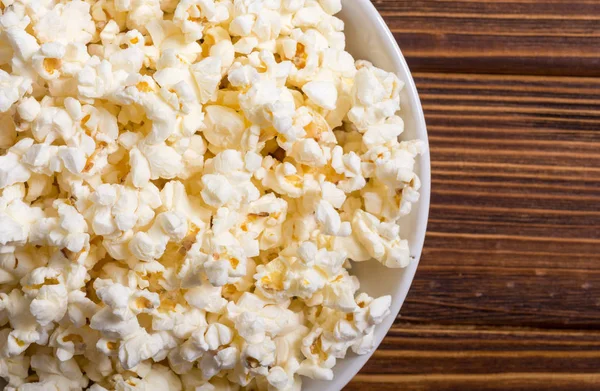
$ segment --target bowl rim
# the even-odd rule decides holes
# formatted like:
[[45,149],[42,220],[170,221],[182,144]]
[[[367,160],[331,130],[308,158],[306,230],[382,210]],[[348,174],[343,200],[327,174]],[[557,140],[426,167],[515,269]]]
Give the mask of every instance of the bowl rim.
[[[421,184],[418,212],[416,222],[420,229],[415,231],[415,238],[410,244],[414,259],[405,270],[406,280],[394,294],[390,310],[390,314],[381,324],[376,327],[374,343],[372,351],[365,355],[355,356],[349,367],[342,376],[338,375],[326,385],[327,390],[331,391],[342,390],[355,376],[363,367],[377,349],[393,324],[405,300],[412,283],[421,257],[427,226],[430,203],[431,179],[431,172],[428,135],[423,111],[416,86],[409,68],[396,40],[383,19],[370,0],[343,0],[341,2],[352,1],[358,4],[368,14],[367,18],[375,23],[374,28],[383,41],[387,51],[391,56],[394,64],[392,72],[401,74],[410,100],[410,106],[414,111],[418,138],[424,142],[426,146],[424,153],[419,157],[419,165],[422,172],[420,176]],[[0,378],[0,388],[5,384],[4,380]]]
[[427,227],[430,204],[431,180],[431,171],[429,145],[427,128],[422,107],[416,86],[408,65],[395,38],[380,14],[370,0],[351,0],[367,13],[366,19],[374,22],[373,32],[379,36],[393,64],[393,69],[385,69],[401,76],[408,94],[410,107],[413,110],[417,137],[425,143],[425,150],[418,160],[420,171],[421,186],[416,218],[416,228],[414,232],[414,239],[409,242],[412,255],[414,258],[404,271],[403,282],[396,292],[392,296],[392,304],[390,308],[391,313],[381,324],[376,327],[375,332],[373,349],[367,354],[353,357],[352,363],[343,374],[337,374],[326,389],[330,391],[342,390],[356,375],[363,367],[377,349],[395,321],[411,287],[422,253]]

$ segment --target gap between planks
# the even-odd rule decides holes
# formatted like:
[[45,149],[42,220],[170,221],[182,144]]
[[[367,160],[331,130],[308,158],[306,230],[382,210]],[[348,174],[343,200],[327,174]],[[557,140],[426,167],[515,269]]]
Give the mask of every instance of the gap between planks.
[[[566,90],[576,92],[575,88],[561,86],[555,82],[557,81],[587,82],[591,84],[600,84],[600,80],[596,77],[584,76],[556,75],[541,75],[519,74],[513,74],[475,73],[461,73],[433,71],[419,71],[412,73],[413,78],[418,79],[422,78],[433,79],[439,79],[451,82],[454,79],[459,79],[471,81],[479,81],[483,80],[494,81],[501,81],[540,82],[546,82],[551,79],[554,83],[550,87],[546,86],[528,86],[533,88],[537,91],[546,91],[557,88],[561,91]],[[590,88],[591,91],[595,91]]]
[[[600,21],[600,17],[592,15],[566,15],[540,14],[509,14],[487,13],[450,13],[428,12],[394,11],[380,11],[381,17],[415,17],[461,19],[467,18],[480,19],[516,20],[521,20],[525,19],[538,21],[543,20],[574,21],[580,20],[587,21]],[[414,30],[409,30],[409,32],[414,32]]]
[[432,165],[436,165],[444,167],[457,167],[455,166],[463,167],[465,166],[491,168],[514,168],[518,169],[527,168],[547,170],[576,171],[583,172],[600,172],[600,167],[584,167],[570,166],[548,165],[525,164],[486,162],[477,162],[459,161],[453,162],[433,160]]
[[503,358],[565,358],[565,354],[570,358],[596,358],[600,359],[600,351],[571,351],[557,350],[553,351],[549,350],[531,350],[527,351],[519,350],[512,351],[504,350],[476,350],[454,351],[432,350],[399,350],[379,349],[374,352],[373,357],[389,358],[400,357],[431,358],[482,358],[484,357]]
[[394,375],[358,374],[354,379],[355,382],[372,383],[393,382],[398,383],[408,382],[437,380],[444,381],[450,380],[459,381],[467,381],[474,380],[487,381],[491,378],[506,380],[523,380],[527,379],[536,381],[543,380],[551,381],[556,380],[573,380],[584,381],[596,384],[600,384],[600,374],[589,373],[583,374],[557,373],[541,373],[500,373],[478,374],[438,374],[416,375]]
[[508,212],[515,213],[549,214],[579,216],[600,216],[600,211],[576,211],[560,209],[562,210],[544,209],[498,207],[465,205],[443,204],[432,202],[429,209],[439,209],[446,210],[450,209],[455,210],[467,210],[472,211],[476,210],[481,211]]
[[[525,195],[521,193],[492,192],[480,191],[472,191],[468,189],[464,190],[455,190],[444,189],[439,190],[439,194],[448,195],[466,195],[480,197],[492,197],[515,198],[521,199],[527,196],[534,198],[536,200],[564,200],[587,201],[595,201],[600,202],[600,195],[596,196],[582,195],[567,195],[545,194],[541,194],[537,193],[533,195],[529,194]],[[581,211],[562,210],[559,212],[579,212]],[[432,179],[432,183],[437,181]],[[472,181],[469,186],[473,186]],[[590,214],[587,210],[585,214]],[[514,209],[510,208],[508,209],[512,210]],[[541,210],[536,208],[535,210]],[[597,215],[600,215],[599,211]]]
[[[519,183],[518,186],[521,189],[538,189],[561,190],[568,190],[595,191],[597,190],[595,188],[583,186],[569,186],[557,184],[529,183]],[[472,181],[454,180],[437,178],[435,175],[432,179],[432,184],[445,185],[473,186],[475,183]],[[480,181],[475,184],[482,186],[487,186],[495,188],[516,188],[516,183],[506,183],[487,181]],[[536,192],[536,198],[538,195]]]
[[416,324],[399,322],[391,327],[390,332],[396,332],[442,334],[464,334],[471,333],[495,335],[495,334],[506,335],[515,335],[520,336],[539,335],[569,336],[573,337],[596,336],[600,336],[600,330],[575,330],[553,329],[530,327],[498,326],[468,325],[449,325],[427,324]]
[[[479,139],[471,137],[452,137],[432,135],[427,135],[430,142],[459,142],[477,144],[483,144],[488,145],[492,143],[495,144],[501,144],[511,146],[531,145],[536,146],[542,145],[549,146],[571,146],[588,147],[595,152],[600,148],[600,142],[596,142],[592,141],[588,142],[578,141],[562,141],[559,143],[553,140],[538,140],[516,139],[507,139],[485,138]],[[429,127],[438,130],[448,130],[455,131],[455,128],[450,127],[436,126],[434,125]],[[462,130],[478,131],[481,129],[463,127]],[[505,129],[517,133],[522,133],[522,130],[514,129]],[[436,150],[439,147],[433,146]]]
[[[520,255],[533,256],[556,257],[563,257],[567,256],[576,257],[581,257],[600,258],[600,253],[575,253],[571,252],[567,253],[531,251],[501,250],[496,249],[490,250],[448,248],[446,247],[442,248],[427,246],[423,249],[423,253],[440,252],[447,252],[469,254],[479,254],[483,253],[497,255]],[[590,270],[586,268],[580,268],[572,269],[574,268],[535,267],[523,267],[536,270],[540,269],[557,270],[563,270],[567,271],[570,270],[579,271]],[[420,265],[419,268],[434,267],[430,266]],[[515,269],[523,269],[516,267],[511,267]]]
[[600,244],[600,239],[580,238],[571,238],[549,237],[536,237],[532,236],[510,235],[480,234],[434,232],[428,231],[426,236],[436,237],[474,239],[493,239],[497,240],[500,239],[520,241],[530,241],[553,242],[582,243]]

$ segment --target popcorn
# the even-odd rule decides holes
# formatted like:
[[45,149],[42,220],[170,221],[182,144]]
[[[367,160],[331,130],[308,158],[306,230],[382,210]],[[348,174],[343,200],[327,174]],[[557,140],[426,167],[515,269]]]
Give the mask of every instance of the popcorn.
[[[209,357],[205,353],[212,351],[217,351],[222,346],[226,346],[232,342],[233,334],[231,328],[219,323],[214,323],[193,333],[189,339],[182,344],[180,351],[181,356],[185,361],[192,362],[204,356]],[[226,359],[226,356],[220,356],[219,359]],[[228,356],[232,351],[223,354]]]
[[342,147],[337,146],[332,150],[331,161],[331,165],[336,173],[344,175],[345,178],[338,182],[337,186],[346,193],[350,193],[354,191],[362,189],[366,184],[366,180],[363,175],[360,157],[352,151],[347,154],[343,154]]
[[420,181],[415,172],[417,156],[425,151],[421,141],[399,141],[405,125],[399,116],[401,81],[395,76],[345,52],[344,23],[334,16],[343,6],[340,0],[231,1],[227,0],[141,0],[37,2],[5,1],[0,22],[0,150],[0,283],[6,285],[0,296],[0,373],[11,390],[161,390],[232,391],[242,388],[300,391],[303,376],[331,380],[335,363],[350,351],[364,355],[373,349],[375,328],[390,314],[391,297],[373,298],[361,292],[359,280],[350,273],[352,263],[375,259],[388,267],[405,267],[411,260],[408,242],[401,237],[401,219],[418,200]]
[[341,11],[342,7],[341,0],[320,0],[319,2],[324,11],[331,15],[333,15]]
[[27,181],[31,177],[31,172],[21,163],[18,155],[10,151],[5,155],[0,157],[0,188],[5,188],[16,183],[22,183]]
[[[8,383],[5,389],[10,389],[10,387],[16,388],[22,385],[27,377],[30,364],[30,357],[23,355],[12,357],[13,358],[5,358],[0,360],[0,376],[7,380]],[[8,332],[8,330],[4,328],[3,332]]]
[[60,70],[62,63],[62,59],[66,53],[66,47],[62,43],[56,42],[48,42],[41,45],[40,51],[32,56],[32,65],[39,75],[44,79],[49,80],[53,80],[60,77]]
[[57,322],[63,317],[67,310],[67,293],[65,287],[60,284],[56,285],[49,285],[41,287],[35,299],[31,303],[30,310],[35,319],[41,326],[45,326],[53,322]]
[[311,138],[307,138],[294,143],[291,154],[297,161],[303,164],[314,167],[323,167],[327,163],[327,159],[323,150],[316,140]]
[[242,133],[244,132],[245,126],[243,117],[234,110],[223,106],[212,105],[206,107],[206,128],[202,133],[209,143],[209,150],[216,152],[225,149],[236,148],[241,142]]
[[165,390],[182,391],[182,386],[181,381],[178,376],[174,373],[168,368],[162,365],[157,364],[153,364],[151,370],[143,379],[145,385],[147,390],[155,389],[158,390]]
[[194,78],[197,87],[199,91],[200,101],[203,104],[214,98],[221,78],[221,59],[214,57],[207,57],[191,66],[190,70]]
[[243,37],[248,36],[251,32],[256,19],[256,16],[252,14],[243,14],[234,18],[231,22],[229,28],[229,33],[233,36],[238,36]]
[[333,373],[331,369],[336,364],[336,358],[323,350],[321,339],[320,337],[323,331],[321,328],[316,328],[302,340],[302,352],[306,358],[300,365],[298,369],[298,373],[318,380],[333,380]]
[[212,175],[208,174],[203,176],[202,181],[204,188],[202,192],[202,199],[209,205],[215,207],[219,207],[227,203],[231,197],[233,192],[233,188],[225,177],[221,175]]
[[50,355],[41,353],[42,354],[34,354],[31,358],[31,367],[38,375],[40,381],[32,385],[39,385],[41,390],[54,389],[58,390],[67,389],[79,389],[87,386],[89,382],[88,377],[83,374],[75,359],[71,359],[67,361],[61,362]]
[[264,127],[273,126],[277,132],[290,135],[292,124],[292,117],[295,109],[295,105],[293,97],[287,88],[278,88],[275,82],[266,80],[255,84],[244,94],[240,95],[240,106],[248,120],[257,125]]
[[215,354],[205,354],[200,363],[200,368],[202,372],[202,376],[206,379],[210,379],[221,371],[232,369],[238,360],[237,348],[231,347],[220,351]]
[[331,110],[335,109],[338,96],[337,90],[333,82],[321,81],[312,81],[303,85],[302,91],[318,106],[327,110]]
[[57,4],[50,10],[41,17],[33,27],[36,38],[42,43],[49,42],[60,42],[62,43],[73,42],[86,44],[90,42],[95,31],[95,27],[90,14],[90,4],[79,0],[75,0],[64,4]]
[[250,373],[265,376],[268,374],[268,367],[274,363],[275,359],[275,353],[276,347],[274,342],[269,337],[260,343],[254,344],[246,344],[241,355],[241,360],[243,364]]
[[0,233],[0,245],[15,245],[19,243],[24,244],[28,237],[35,221],[43,217],[43,213],[41,209],[37,207],[31,207],[23,201],[24,195],[24,187],[21,185],[14,185],[4,188],[0,201]]
[[138,188],[141,188],[147,185],[150,180],[152,174],[150,170],[150,165],[148,161],[142,152],[138,148],[134,148],[130,150],[129,156],[131,169],[131,177],[133,185]]
[[[163,178],[168,179],[175,178],[183,169],[183,164],[181,155],[176,152],[175,149],[163,143],[152,145],[148,145],[143,143],[139,145],[140,151],[144,156],[148,163],[148,167],[150,172],[150,179],[154,179]],[[146,181],[142,181],[143,184]]]
[[351,232],[350,224],[347,222],[341,222],[340,216],[329,202],[322,200],[317,207],[316,216],[317,221],[322,227],[323,231],[326,235],[345,236],[349,236]]
[[356,239],[366,249],[370,256],[376,259],[388,267],[406,267],[410,261],[410,255],[407,241],[399,239],[399,226],[390,222],[382,223],[374,216],[361,210],[356,210],[352,220],[352,228]]
[[163,339],[163,333],[148,334],[144,329],[140,328],[133,333],[127,336],[121,344],[119,348],[118,357],[120,362],[124,369],[130,369],[141,363],[143,361],[150,358],[158,358],[163,350],[167,349],[170,341]]
[[216,287],[209,284],[202,284],[201,286],[195,287],[188,290],[185,295],[186,301],[192,306],[208,312],[220,313],[227,303],[227,301],[222,296],[221,287]]
[[130,1],[125,1],[121,3],[129,3],[123,7],[119,11],[128,10],[127,23],[127,27],[130,29],[136,29],[145,32],[148,23],[154,20],[160,19],[163,15],[163,13],[160,7],[160,2],[157,0],[134,0]]
[[12,106],[16,102],[24,96],[27,92],[31,90],[31,81],[21,76],[14,76],[0,69],[0,112],[7,112]]
[[374,67],[369,63],[364,61],[357,63],[358,72],[356,73],[355,82],[353,89],[353,105],[348,114],[348,118],[360,131],[364,131],[370,125],[374,125],[382,122],[387,118],[394,115],[399,109],[399,92],[403,85],[393,73],[389,73]]
[[203,266],[206,274],[210,282],[213,286],[221,286],[228,284],[235,283],[238,279],[246,274],[246,269],[247,259],[241,246],[231,243],[226,245],[218,240],[212,240],[210,246],[210,250],[207,258]]
[[66,328],[60,327],[55,330],[50,339],[49,345],[56,348],[56,356],[61,361],[66,361],[71,359],[75,354],[80,355],[85,353],[86,347],[86,338],[90,342],[95,340],[92,335],[78,331],[75,327]]

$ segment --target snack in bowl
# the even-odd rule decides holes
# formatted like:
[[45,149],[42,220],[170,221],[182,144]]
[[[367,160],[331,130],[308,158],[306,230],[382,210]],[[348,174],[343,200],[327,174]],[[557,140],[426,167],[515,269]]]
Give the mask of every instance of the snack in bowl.
[[390,313],[391,296],[373,298],[359,289],[359,280],[351,274],[352,263],[374,259],[388,267],[405,267],[410,261],[408,242],[400,237],[398,221],[418,198],[420,182],[414,171],[415,158],[425,147],[421,141],[397,141],[404,124],[398,113],[401,82],[397,77],[345,52],[344,23],[334,16],[341,8],[340,0],[226,1],[4,1],[0,21],[0,149],[0,375],[8,381],[7,390],[233,390],[241,388],[265,390],[300,390],[302,376],[329,380],[335,363],[350,350],[363,355],[373,348],[373,329]]

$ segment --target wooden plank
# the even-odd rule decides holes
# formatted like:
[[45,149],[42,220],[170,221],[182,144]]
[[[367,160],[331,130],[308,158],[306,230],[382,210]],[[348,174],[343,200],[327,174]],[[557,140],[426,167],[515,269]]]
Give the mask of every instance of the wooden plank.
[[[413,73],[426,114],[428,129],[435,131],[431,126],[439,127],[440,136],[453,136],[458,124],[465,130],[458,130],[461,139],[502,138],[497,136],[507,135],[524,140],[563,141],[581,147],[581,142],[600,142],[600,136],[596,131],[600,122],[600,80],[596,78],[497,75],[438,73],[420,73]],[[501,148],[503,144],[495,145],[490,144],[489,148]]]
[[[492,266],[529,269],[534,271],[539,268],[548,269],[598,270],[599,261],[598,244],[594,242],[576,241],[559,241],[541,237],[522,237],[517,234],[512,236],[455,234],[444,232],[433,232],[430,224],[421,261],[421,266],[429,265],[436,266],[441,265]],[[515,224],[515,231],[520,230],[519,225]],[[522,300],[528,299],[525,292]],[[422,276],[417,272],[417,280]],[[487,282],[481,281],[482,285]]]
[[600,76],[600,53],[597,49],[600,45],[600,3],[592,0],[559,1],[507,0],[496,1],[482,0],[453,1],[443,0],[419,0],[415,1],[375,0],[374,4],[381,13],[395,36],[413,71],[477,72],[485,73]]
[[375,354],[346,390],[461,391],[600,391],[600,298],[600,95],[600,3],[596,0],[374,0],[406,57],[420,93],[428,127],[432,161],[432,193],[429,226],[422,257],[412,289],[393,328]]
[[567,262],[562,269],[503,267],[494,265],[482,266],[468,266],[461,264],[460,258],[456,258],[455,265],[431,266],[424,258],[398,320],[422,323],[527,326],[547,328],[563,328],[600,329],[600,270],[571,270]]
[[391,375],[357,375],[352,382],[343,390],[350,391],[362,391],[366,390],[381,391],[513,391],[596,391],[600,385],[600,375],[594,374],[563,374],[543,373],[515,374],[509,373],[507,374],[464,375],[417,375],[413,376]]
[[346,390],[477,390],[563,390],[567,388],[574,390],[591,390],[600,383],[597,368],[600,361],[600,332],[563,331],[532,329],[446,326],[418,325],[402,323],[393,327],[382,344],[359,374],[349,385]]
[[[415,77],[427,118],[432,160],[432,200],[428,235],[423,259],[431,265],[461,264],[486,265],[501,262],[500,266],[521,267],[563,267],[567,264],[579,268],[589,269],[597,267],[596,254],[600,244],[600,156],[598,152],[600,141],[600,81],[592,78],[486,75],[469,75],[417,73]],[[580,112],[588,112],[591,128],[561,119],[576,117]],[[491,117],[519,111],[520,115],[511,114],[499,122]],[[538,124],[527,124],[523,117],[534,116]],[[554,117],[552,109],[563,110],[561,117]],[[441,256],[446,250],[450,257]]]
[[600,80],[590,78],[496,75],[466,75],[417,73],[415,77],[428,123],[432,161],[432,195],[428,231],[420,267],[400,319],[420,323],[499,325],[568,328],[600,328],[600,279],[598,270],[600,239]]

